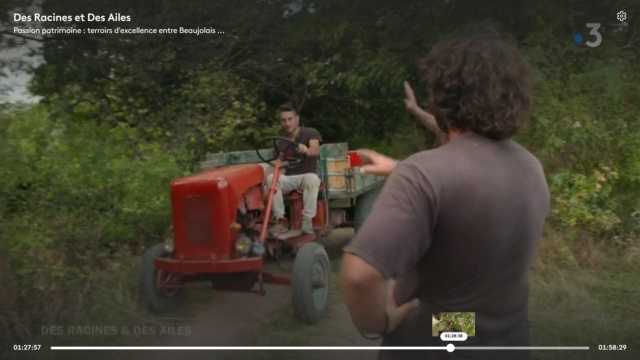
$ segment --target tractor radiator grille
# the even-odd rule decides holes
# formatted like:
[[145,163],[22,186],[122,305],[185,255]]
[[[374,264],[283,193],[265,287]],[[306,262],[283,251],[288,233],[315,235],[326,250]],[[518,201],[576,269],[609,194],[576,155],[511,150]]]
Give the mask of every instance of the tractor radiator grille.
[[212,199],[207,196],[197,195],[185,198],[184,211],[186,231],[186,242],[189,244],[199,244],[210,243],[213,239],[213,235],[211,227],[211,222],[213,218],[212,209]]

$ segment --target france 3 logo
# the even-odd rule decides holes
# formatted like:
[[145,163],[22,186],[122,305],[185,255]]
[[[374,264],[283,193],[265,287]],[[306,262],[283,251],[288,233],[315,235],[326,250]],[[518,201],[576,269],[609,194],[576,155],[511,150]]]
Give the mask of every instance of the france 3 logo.
[[[585,44],[590,47],[594,48],[600,45],[602,41],[602,36],[599,30],[602,24],[598,23],[587,23],[586,25],[587,29],[590,29],[589,34],[588,32],[589,38]],[[574,42],[579,45],[583,43],[585,39],[581,33],[574,34]]]
[[[588,35],[588,41],[585,42],[585,46],[586,45],[593,48],[597,47],[601,44],[602,40],[602,36],[600,32],[601,23],[586,23],[586,28],[589,30]],[[579,45],[585,41],[585,38],[582,33],[576,33],[573,38],[574,42]],[[619,11],[616,15],[617,20],[622,23],[627,19],[627,13],[623,11]]]

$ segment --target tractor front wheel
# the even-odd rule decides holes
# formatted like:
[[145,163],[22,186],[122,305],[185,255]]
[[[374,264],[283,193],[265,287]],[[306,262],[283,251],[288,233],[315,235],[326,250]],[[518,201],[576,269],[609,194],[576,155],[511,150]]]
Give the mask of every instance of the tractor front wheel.
[[150,310],[155,313],[164,313],[175,309],[184,299],[186,295],[186,289],[176,282],[174,274],[155,268],[154,264],[154,260],[159,257],[165,257],[169,256],[163,244],[157,244],[147,250],[143,258],[139,276],[139,283],[141,294],[147,305]]
[[305,324],[309,325],[318,323],[328,312],[331,299],[331,268],[328,256],[323,246],[315,242],[311,242],[302,246],[296,255],[293,266],[292,291],[293,303],[296,314]]

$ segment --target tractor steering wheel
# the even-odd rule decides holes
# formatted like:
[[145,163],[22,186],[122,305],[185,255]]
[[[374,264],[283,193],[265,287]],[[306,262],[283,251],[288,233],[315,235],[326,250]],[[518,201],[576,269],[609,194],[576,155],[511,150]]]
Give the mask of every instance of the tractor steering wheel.
[[[287,161],[287,167],[292,168],[297,166],[301,164],[302,159],[297,157],[286,157],[286,151],[292,147],[294,147],[294,152],[299,146],[301,144],[285,137],[275,136],[264,138],[264,140],[272,140],[275,151],[276,149],[276,154],[273,158],[269,159],[265,159],[260,153],[259,149],[256,149],[257,156],[264,162],[272,166],[276,166],[271,163],[271,162],[279,157],[282,161]],[[281,151],[278,146],[277,140],[284,141],[288,143]]]

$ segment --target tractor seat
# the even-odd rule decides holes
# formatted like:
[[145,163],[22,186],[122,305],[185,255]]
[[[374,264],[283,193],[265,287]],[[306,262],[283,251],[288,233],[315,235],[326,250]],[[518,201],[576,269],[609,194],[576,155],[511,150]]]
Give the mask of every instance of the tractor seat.
[[[285,195],[285,199],[288,200],[295,200],[301,198],[302,194],[302,192],[297,190],[294,190],[289,193]],[[318,196],[318,200],[324,199],[324,194],[325,186],[324,182],[321,182],[319,189]]]

